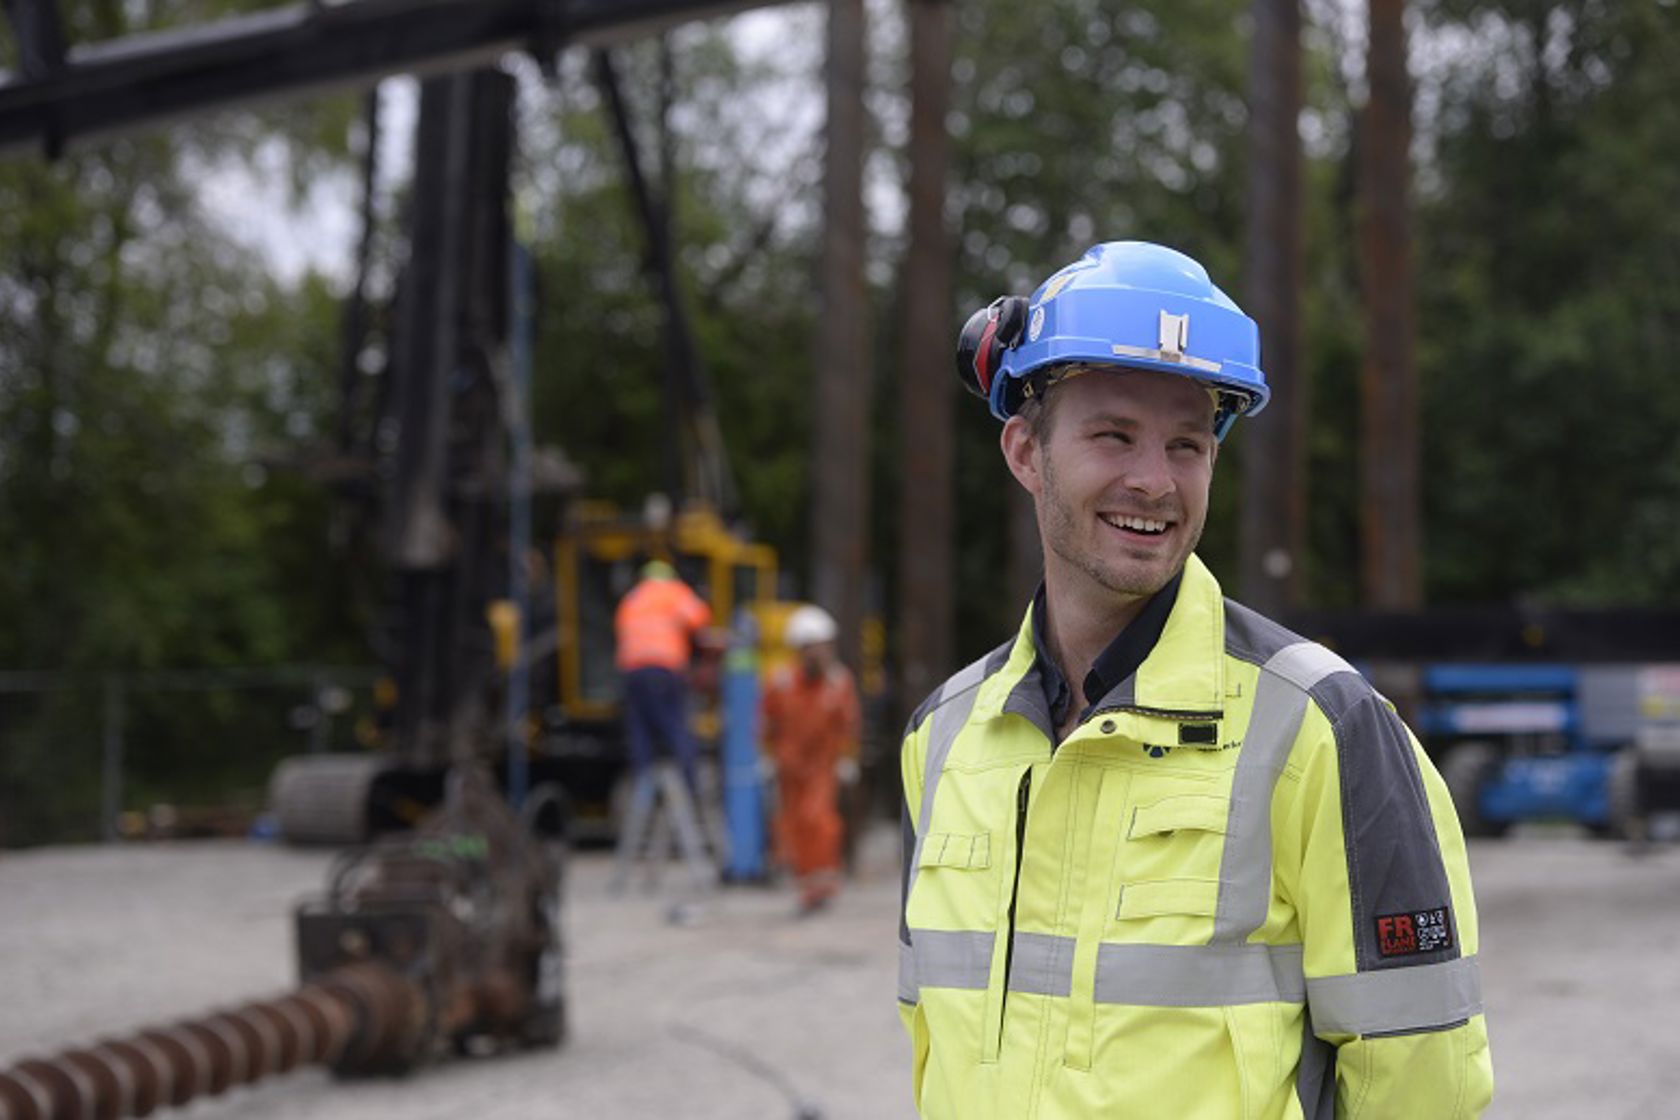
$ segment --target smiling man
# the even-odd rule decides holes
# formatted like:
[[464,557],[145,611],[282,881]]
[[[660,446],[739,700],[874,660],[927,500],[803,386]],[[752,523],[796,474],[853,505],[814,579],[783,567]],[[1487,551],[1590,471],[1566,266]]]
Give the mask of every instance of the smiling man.
[[1339,657],[1225,598],[1196,555],[1220,444],[1236,420],[1266,403],[1256,327],[1191,258],[1152,243],[1102,244],[1051,277],[1030,298],[1006,297],[973,316],[959,340],[958,371],[1004,423],[1000,444],[1010,473],[1033,496],[1045,558],[1044,580],[1016,636],[945,683],[914,714],[904,740],[905,855],[899,1007],[913,1043],[914,1098],[923,1116],[966,1120],[1116,1116],[1173,1118],[1474,1117],[1493,1089],[1476,959],[1477,926],[1461,832],[1440,778],[1388,703]]

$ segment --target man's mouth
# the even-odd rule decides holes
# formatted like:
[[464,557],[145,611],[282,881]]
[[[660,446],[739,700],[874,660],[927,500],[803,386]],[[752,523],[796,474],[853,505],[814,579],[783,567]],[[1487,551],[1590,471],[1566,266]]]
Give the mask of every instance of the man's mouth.
[[1172,522],[1139,516],[1101,513],[1099,517],[1106,524],[1120,531],[1143,537],[1160,537],[1172,526]]

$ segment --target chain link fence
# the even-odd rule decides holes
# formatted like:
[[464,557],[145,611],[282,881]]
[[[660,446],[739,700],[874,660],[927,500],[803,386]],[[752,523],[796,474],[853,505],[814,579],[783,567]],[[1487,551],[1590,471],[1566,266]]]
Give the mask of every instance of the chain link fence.
[[139,837],[244,832],[262,811],[268,777],[280,759],[296,753],[362,750],[375,740],[377,668],[303,665],[120,673],[0,672],[0,847]]

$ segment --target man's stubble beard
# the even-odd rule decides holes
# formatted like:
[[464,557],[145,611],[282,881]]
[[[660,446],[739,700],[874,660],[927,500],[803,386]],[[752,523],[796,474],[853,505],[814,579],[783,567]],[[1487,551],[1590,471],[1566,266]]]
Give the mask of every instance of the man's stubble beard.
[[[1103,564],[1100,550],[1091,555],[1081,555],[1077,545],[1079,521],[1061,493],[1050,454],[1046,450],[1042,456],[1042,524],[1046,545],[1062,560],[1075,567],[1101,587],[1117,595],[1132,597],[1153,595],[1173,579],[1198,544],[1205,526],[1205,519],[1191,531],[1187,546],[1159,578],[1143,578],[1135,564],[1122,571],[1111,570]],[[1183,515],[1174,503],[1174,512]]]

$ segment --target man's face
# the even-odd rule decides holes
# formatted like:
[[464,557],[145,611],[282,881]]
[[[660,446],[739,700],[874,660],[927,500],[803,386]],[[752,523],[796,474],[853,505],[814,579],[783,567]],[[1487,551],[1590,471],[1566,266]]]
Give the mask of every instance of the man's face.
[[797,651],[802,666],[807,674],[814,677],[824,674],[836,659],[837,655],[836,644],[832,642],[819,642],[805,645]]
[[1176,574],[1199,541],[1205,522],[1211,477],[1218,446],[1212,433],[1213,403],[1207,391],[1188,377],[1147,371],[1099,369],[1060,381],[1044,402],[1054,411],[1044,440],[1034,439],[1028,421],[1016,416],[1004,427],[1003,446],[1012,471],[1035,498],[1048,576],[1060,587],[1084,581],[1091,589],[1127,600],[1154,594]]

